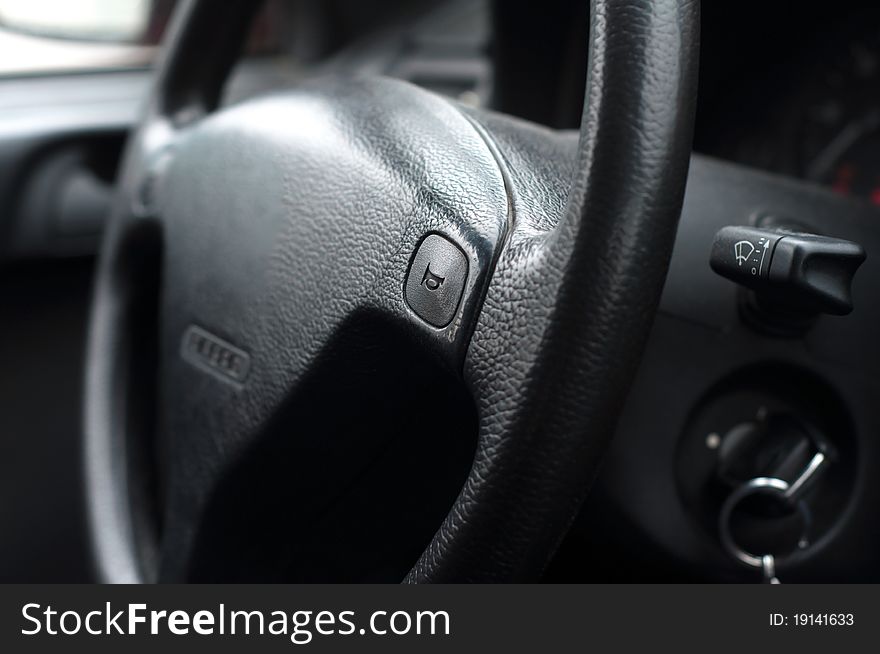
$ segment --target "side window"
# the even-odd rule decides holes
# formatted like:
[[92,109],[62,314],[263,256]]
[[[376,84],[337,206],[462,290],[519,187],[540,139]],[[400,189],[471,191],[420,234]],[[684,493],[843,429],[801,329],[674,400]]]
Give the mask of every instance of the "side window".
[[[158,44],[168,23],[177,0],[0,0],[0,77],[148,67],[151,63]],[[267,0],[262,15],[256,22],[248,50],[253,54],[271,53],[277,49],[280,39],[277,27],[279,22],[268,19],[284,0]]]

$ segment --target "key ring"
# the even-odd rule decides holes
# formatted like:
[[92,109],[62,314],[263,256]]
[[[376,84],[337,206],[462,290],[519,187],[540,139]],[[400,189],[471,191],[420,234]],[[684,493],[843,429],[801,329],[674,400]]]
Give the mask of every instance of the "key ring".
[[[747,498],[757,494],[768,494],[777,496],[781,501],[792,504],[792,496],[790,491],[794,486],[781,479],[769,477],[759,477],[751,480],[739,487],[727,498],[722,506],[719,522],[719,530],[721,543],[727,552],[734,558],[750,567],[765,571],[766,567],[765,556],[759,556],[745,550],[736,543],[731,530],[730,518],[737,505]],[[811,522],[811,515],[806,503],[801,500],[796,500],[793,505],[799,513],[804,523],[804,536],[808,533]],[[774,565],[777,560],[774,556]]]
[[[790,484],[784,480],[772,477],[757,477],[737,488],[723,503],[719,520],[719,532],[722,545],[733,558],[749,566],[768,572],[768,561],[766,555],[758,556],[745,550],[737,544],[731,531],[730,518],[737,505],[745,499],[756,494],[764,494],[777,495],[780,500],[797,510],[804,524],[802,543],[809,532],[811,524],[811,514],[807,504],[800,498],[819,477],[821,472],[829,461],[825,452],[820,450],[816,453],[796,479]],[[773,556],[770,562],[775,570],[777,560]]]

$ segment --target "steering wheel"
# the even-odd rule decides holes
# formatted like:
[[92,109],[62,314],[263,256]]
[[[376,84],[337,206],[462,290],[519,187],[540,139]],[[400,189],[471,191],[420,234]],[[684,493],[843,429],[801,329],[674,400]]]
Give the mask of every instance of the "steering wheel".
[[[536,579],[544,569],[588,491],[638,363],[657,307],[672,249],[687,175],[695,107],[699,10],[696,0],[592,0],[585,110],[578,138],[494,113],[465,107],[404,82],[378,78],[325,79],[221,109],[218,102],[257,2],[182,1],[169,30],[142,121],[129,143],[98,268],[87,355],[85,411],[85,474],[93,549],[99,578],[111,582],[178,581],[223,578],[310,578],[308,564],[296,561],[355,533],[381,542],[383,526],[363,503],[336,512],[342,497],[356,498],[364,478],[381,479],[390,497],[406,497],[421,472],[375,468],[376,454],[434,439],[407,467],[459,448],[472,419],[477,438],[454,492],[425,510],[436,518],[407,565],[407,582],[516,581]],[[271,521],[284,525],[284,538],[269,538]]]

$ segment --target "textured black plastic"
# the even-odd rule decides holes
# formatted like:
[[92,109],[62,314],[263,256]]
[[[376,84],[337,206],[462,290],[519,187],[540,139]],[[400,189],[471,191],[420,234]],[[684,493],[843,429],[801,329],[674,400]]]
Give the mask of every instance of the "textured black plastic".
[[[314,379],[348,381],[345,363],[360,351],[365,366],[394,354],[375,347],[398,340],[464,380],[477,405],[480,438],[470,474],[444,523],[408,577],[409,581],[503,581],[533,579],[540,573],[577,511],[612,431],[655,313],[673,244],[688,166],[694,109],[699,16],[698,3],[679,0],[594,1],[592,5],[589,76],[580,142],[515,120],[460,108],[407,84],[385,80],[337,80],[242,104],[201,118],[215,93],[219,72],[195,73],[189,58],[211,59],[194,45],[211,41],[234,47],[233,29],[206,36],[205,2],[188,2],[180,10],[143,126],[129,147],[116,214],[107,233],[97,285],[89,352],[86,413],[87,461],[93,532],[99,568],[106,580],[188,579],[199,562],[199,529],[223,476],[271,433],[292,460],[311,463],[314,485],[301,495],[300,515],[320,515],[339,487],[350,488],[360,474],[361,456],[331,447],[342,434],[327,431],[314,413]],[[131,338],[143,301],[124,278],[132,232],[154,232],[162,248],[159,301],[157,458],[162,539],[151,546],[144,523],[128,409],[135,394],[127,361],[137,345]],[[461,301],[447,326],[428,325],[407,306],[404,290],[413,253],[426,234],[444,234],[461,248],[468,270]],[[158,185],[160,216],[133,218],[128,211],[154,153],[170,146],[174,154]],[[181,357],[196,332],[208,343],[198,357]],[[359,403],[343,402],[325,422],[330,425]],[[246,377],[228,373],[245,354],[249,363]],[[370,388],[384,405],[398,399]],[[308,422],[285,421],[307,413]]]
[[769,278],[774,294],[770,299],[790,310],[808,313],[821,313],[835,315],[847,315],[853,311],[851,286],[856,272],[866,259],[865,249],[859,244],[841,239],[818,235],[788,233],[778,242],[770,267]]
[[[497,265],[468,354],[465,376],[476,398],[480,419],[480,440],[471,476],[436,537],[410,575],[409,581],[502,581],[534,579],[543,569],[577,511],[607,445],[651,325],[673,246],[687,171],[696,88],[699,5],[694,2],[595,2],[591,6],[591,31],[586,96],[577,157],[573,163],[560,156],[552,133],[531,129],[513,121],[484,119],[508,164],[513,190],[514,229]],[[551,181],[571,171],[573,182],[561,204]]]

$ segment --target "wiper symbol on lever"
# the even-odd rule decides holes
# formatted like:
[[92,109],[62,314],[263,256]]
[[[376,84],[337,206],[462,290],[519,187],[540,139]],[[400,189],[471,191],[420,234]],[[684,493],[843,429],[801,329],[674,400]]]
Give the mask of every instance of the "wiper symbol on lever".
[[743,240],[736,243],[735,242],[734,249],[736,260],[741,267],[749,258],[756,249],[754,245],[749,241]]

